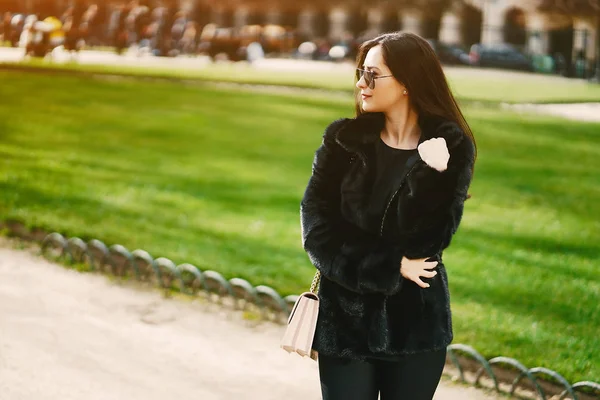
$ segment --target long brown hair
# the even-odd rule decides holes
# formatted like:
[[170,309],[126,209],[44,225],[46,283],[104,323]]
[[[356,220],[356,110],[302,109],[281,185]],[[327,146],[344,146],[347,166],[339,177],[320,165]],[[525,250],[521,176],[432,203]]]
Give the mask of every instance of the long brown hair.
[[[457,123],[475,146],[474,136],[450,89],[441,65],[431,45],[424,39],[418,35],[407,32],[396,32],[385,34],[363,43],[357,55],[357,67],[362,68],[368,51],[377,45],[381,45],[383,58],[395,79],[404,85],[410,95],[411,104],[420,117],[437,117]],[[356,116],[363,114],[358,88],[356,94]]]

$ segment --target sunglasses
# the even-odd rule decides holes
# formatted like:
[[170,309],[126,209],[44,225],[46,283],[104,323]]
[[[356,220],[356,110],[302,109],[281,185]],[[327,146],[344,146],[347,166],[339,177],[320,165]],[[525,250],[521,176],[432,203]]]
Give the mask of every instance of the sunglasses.
[[363,78],[364,78],[365,83],[370,89],[374,89],[375,87],[375,80],[378,79],[390,77],[394,77],[391,75],[375,76],[375,72],[367,70],[357,68],[356,73],[357,81],[358,81]]

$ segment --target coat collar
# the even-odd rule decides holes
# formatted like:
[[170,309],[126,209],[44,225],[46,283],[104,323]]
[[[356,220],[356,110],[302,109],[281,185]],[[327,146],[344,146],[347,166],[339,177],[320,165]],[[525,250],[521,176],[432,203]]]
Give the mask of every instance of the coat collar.
[[[379,139],[381,130],[385,127],[385,117],[383,113],[366,113],[352,119],[348,119],[335,134],[335,139],[337,143],[349,152],[362,152],[364,146],[375,142]],[[421,129],[421,135],[419,140],[419,144],[430,139],[440,137],[445,139],[450,150],[461,142],[465,135],[459,125],[454,122],[438,117],[428,116],[419,118],[418,122]]]

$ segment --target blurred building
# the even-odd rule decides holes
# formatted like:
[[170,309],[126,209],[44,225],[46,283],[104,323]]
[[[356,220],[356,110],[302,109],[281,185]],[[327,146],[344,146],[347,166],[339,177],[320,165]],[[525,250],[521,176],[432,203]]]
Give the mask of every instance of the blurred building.
[[589,60],[594,59],[597,52],[595,16],[587,18],[537,12],[537,2],[524,0],[468,0],[452,2],[447,9],[425,8],[413,8],[399,5],[403,1],[374,1],[367,4],[363,1],[351,0],[328,1],[324,0],[307,0],[294,2],[287,0],[181,0],[182,6],[190,10],[200,10],[210,20],[222,25],[235,26],[270,23],[293,26],[300,33],[308,38],[326,37],[333,42],[343,40],[349,34],[355,37],[371,37],[386,31],[403,30],[415,32],[427,38],[453,44],[461,44],[467,47],[475,43],[491,44],[500,43],[511,43],[524,49],[531,54],[551,54],[562,53],[570,59],[582,54]]
[[[445,0],[377,0],[370,2],[354,0],[136,0],[149,5],[164,5],[187,11],[191,17],[202,25],[211,22],[224,26],[240,27],[251,24],[279,24],[292,28],[304,39],[327,38],[331,43],[356,38],[368,38],[387,31],[403,30],[415,32],[429,39],[438,39],[445,43],[460,44],[467,48],[474,43],[490,44],[501,43],[510,43],[522,48],[531,54],[562,54],[567,59],[584,58],[591,62],[597,54],[595,15],[588,18],[538,12],[536,0],[465,0],[459,1]],[[95,3],[104,8],[132,2],[123,0],[0,0],[0,11],[22,11],[58,13],[69,5]],[[433,5],[425,7],[413,7],[406,5],[415,3]]]

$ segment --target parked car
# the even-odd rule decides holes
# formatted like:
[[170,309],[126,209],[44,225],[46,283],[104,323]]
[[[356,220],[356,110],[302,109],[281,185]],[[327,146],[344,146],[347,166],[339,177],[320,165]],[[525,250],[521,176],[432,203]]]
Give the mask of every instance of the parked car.
[[259,43],[265,53],[287,53],[292,51],[297,45],[295,42],[296,38],[293,32],[279,25],[246,25],[238,29],[230,27],[220,27],[215,24],[208,24],[203,29],[200,35],[200,43],[197,50],[202,54],[208,54],[211,58],[215,58],[219,54],[226,54],[229,60],[236,61],[245,60],[247,57],[247,47],[253,43]]
[[442,64],[455,65],[471,65],[469,55],[467,51],[459,45],[451,44],[438,41],[440,40],[431,39],[427,39],[427,40],[434,50],[439,59]]
[[299,44],[298,39],[293,30],[284,27],[280,25],[268,24],[261,27],[260,34],[260,42],[266,53],[286,54],[292,52]]
[[202,54],[206,54],[215,59],[220,54],[226,54],[228,59],[232,61],[238,61],[246,59],[245,48],[242,47],[242,39],[236,32],[234,28],[228,27],[220,27],[215,24],[208,24],[203,29],[200,36],[200,42],[198,46],[198,51]]
[[490,67],[528,71],[534,71],[533,63],[531,59],[520,51],[518,48],[510,44],[503,43],[492,45],[474,44],[470,50],[469,56],[471,65],[482,67]]

